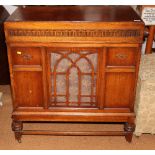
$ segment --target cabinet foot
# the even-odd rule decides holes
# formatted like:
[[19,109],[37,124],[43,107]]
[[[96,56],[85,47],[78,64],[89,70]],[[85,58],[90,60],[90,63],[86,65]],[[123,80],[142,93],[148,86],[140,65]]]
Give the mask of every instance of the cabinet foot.
[[22,133],[21,132],[23,128],[23,123],[20,121],[14,121],[13,119],[12,126],[12,130],[13,130],[15,134],[15,138],[20,144],[21,142]]
[[124,130],[126,133],[125,137],[126,141],[130,142],[128,143],[132,142],[133,133],[135,129],[135,124],[133,123],[125,123],[124,128]]

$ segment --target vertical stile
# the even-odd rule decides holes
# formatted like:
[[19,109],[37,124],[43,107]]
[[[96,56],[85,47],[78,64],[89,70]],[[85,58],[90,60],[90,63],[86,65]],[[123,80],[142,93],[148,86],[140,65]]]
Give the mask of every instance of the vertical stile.
[[11,81],[10,79],[12,93],[13,107],[13,109],[17,108],[17,103],[15,101],[15,95],[16,97],[15,90],[15,84],[14,80],[13,67],[12,59],[11,52],[11,48],[9,44],[7,44],[7,51],[8,57],[9,67],[10,77]]
[[102,61],[101,70],[100,70],[102,73],[101,80],[102,78],[101,82],[102,80],[101,85],[101,93],[102,91],[101,100],[101,104],[100,108],[103,109],[104,108],[105,98],[105,88],[106,74],[105,72],[106,68],[106,61],[107,57],[106,59],[107,55],[107,48],[105,47],[103,48],[101,54],[102,52],[102,58],[101,63]]
[[52,97],[52,93],[51,95],[52,90],[52,86],[53,88],[51,81],[51,52],[50,54],[47,50],[46,53],[47,67],[46,65],[47,69],[47,81],[48,95],[48,101],[50,104]]
[[136,93],[136,85],[138,81],[139,66],[140,64],[141,52],[141,45],[139,45],[140,47],[138,47],[136,53],[137,51],[136,61],[137,59],[136,64],[135,68],[136,68],[134,75],[135,73],[135,78],[133,86],[134,85],[135,86],[133,91],[134,93],[135,94],[130,96],[132,96],[130,103],[132,103],[130,105],[130,109],[133,113],[134,109],[134,104]]
[[[48,102],[47,87],[47,83],[46,74],[47,72],[46,67],[47,69],[46,62],[46,51],[44,47],[41,47],[42,62],[42,66],[43,70],[42,72],[43,82],[43,91],[44,95],[43,93],[44,101],[44,108],[47,109],[48,107]],[[49,76],[50,74],[50,72],[48,71]]]
[[98,57],[98,71],[99,71],[97,75],[97,93],[96,91],[97,97],[98,107],[101,109],[105,108],[104,107],[105,90],[105,74],[104,70],[105,72],[106,58],[106,48],[101,48],[100,50],[99,48]]

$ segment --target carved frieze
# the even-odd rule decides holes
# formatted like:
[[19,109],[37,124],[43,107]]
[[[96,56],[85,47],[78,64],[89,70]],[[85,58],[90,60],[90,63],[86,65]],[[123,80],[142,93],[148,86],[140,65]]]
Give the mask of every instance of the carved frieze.
[[57,29],[9,29],[8,32],[10,36],[30,36],[45,37],[43,36],[50,37],[139,37],[141,35],[139,30],[135,29],[124,29],[126,30],[120,29],[63,29],[65,30]]

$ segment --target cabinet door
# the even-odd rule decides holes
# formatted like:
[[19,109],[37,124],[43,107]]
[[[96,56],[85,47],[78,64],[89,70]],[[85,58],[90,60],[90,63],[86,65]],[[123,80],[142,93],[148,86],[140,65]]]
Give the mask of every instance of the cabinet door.
[[105,89],[105,106],[103,107],[108,108],[129,108],[132,103],[133,96],[134,92],[134,88],[135,74],[131,73],[108,73],[106,74]]
[[29,71],[31,72],[25,71],[18,71],[13,73],[14,77],[13,79],[14,83],[14,87],[15,99],[14,98],[17,107],[42,107],[43,105],[43,87],[42,76],[41,72],[35,72]]
[[47,49],[48,53],[48,59],[49,65],[48,63],[49,69],[48,73],[49,93],[49,106],[52,107],[64,107],[73,108],[71,107],[78,108],[97,108],[99,107],[98,103],[98,98],[97,93],[99,89],[98,81],[99,73],[99,62],[100,54],[102,53],[100,49],[98,48],[80,48],[77,47],[73,48],[49,48]]

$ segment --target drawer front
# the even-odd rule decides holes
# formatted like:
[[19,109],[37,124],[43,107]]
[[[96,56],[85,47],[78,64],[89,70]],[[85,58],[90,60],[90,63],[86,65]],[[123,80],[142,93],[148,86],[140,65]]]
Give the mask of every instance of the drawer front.
[[136,64],[137,50],[136,48],[130,47],[122,47],[116,48],[118,47],[111,47],[113,48],[108,48],[107,55],[107,66],[134,66]]
[[11,53],[12,61],[13,65],[41,65],[41,52],[39,48],[33,47],[12,47],[11,49]]

